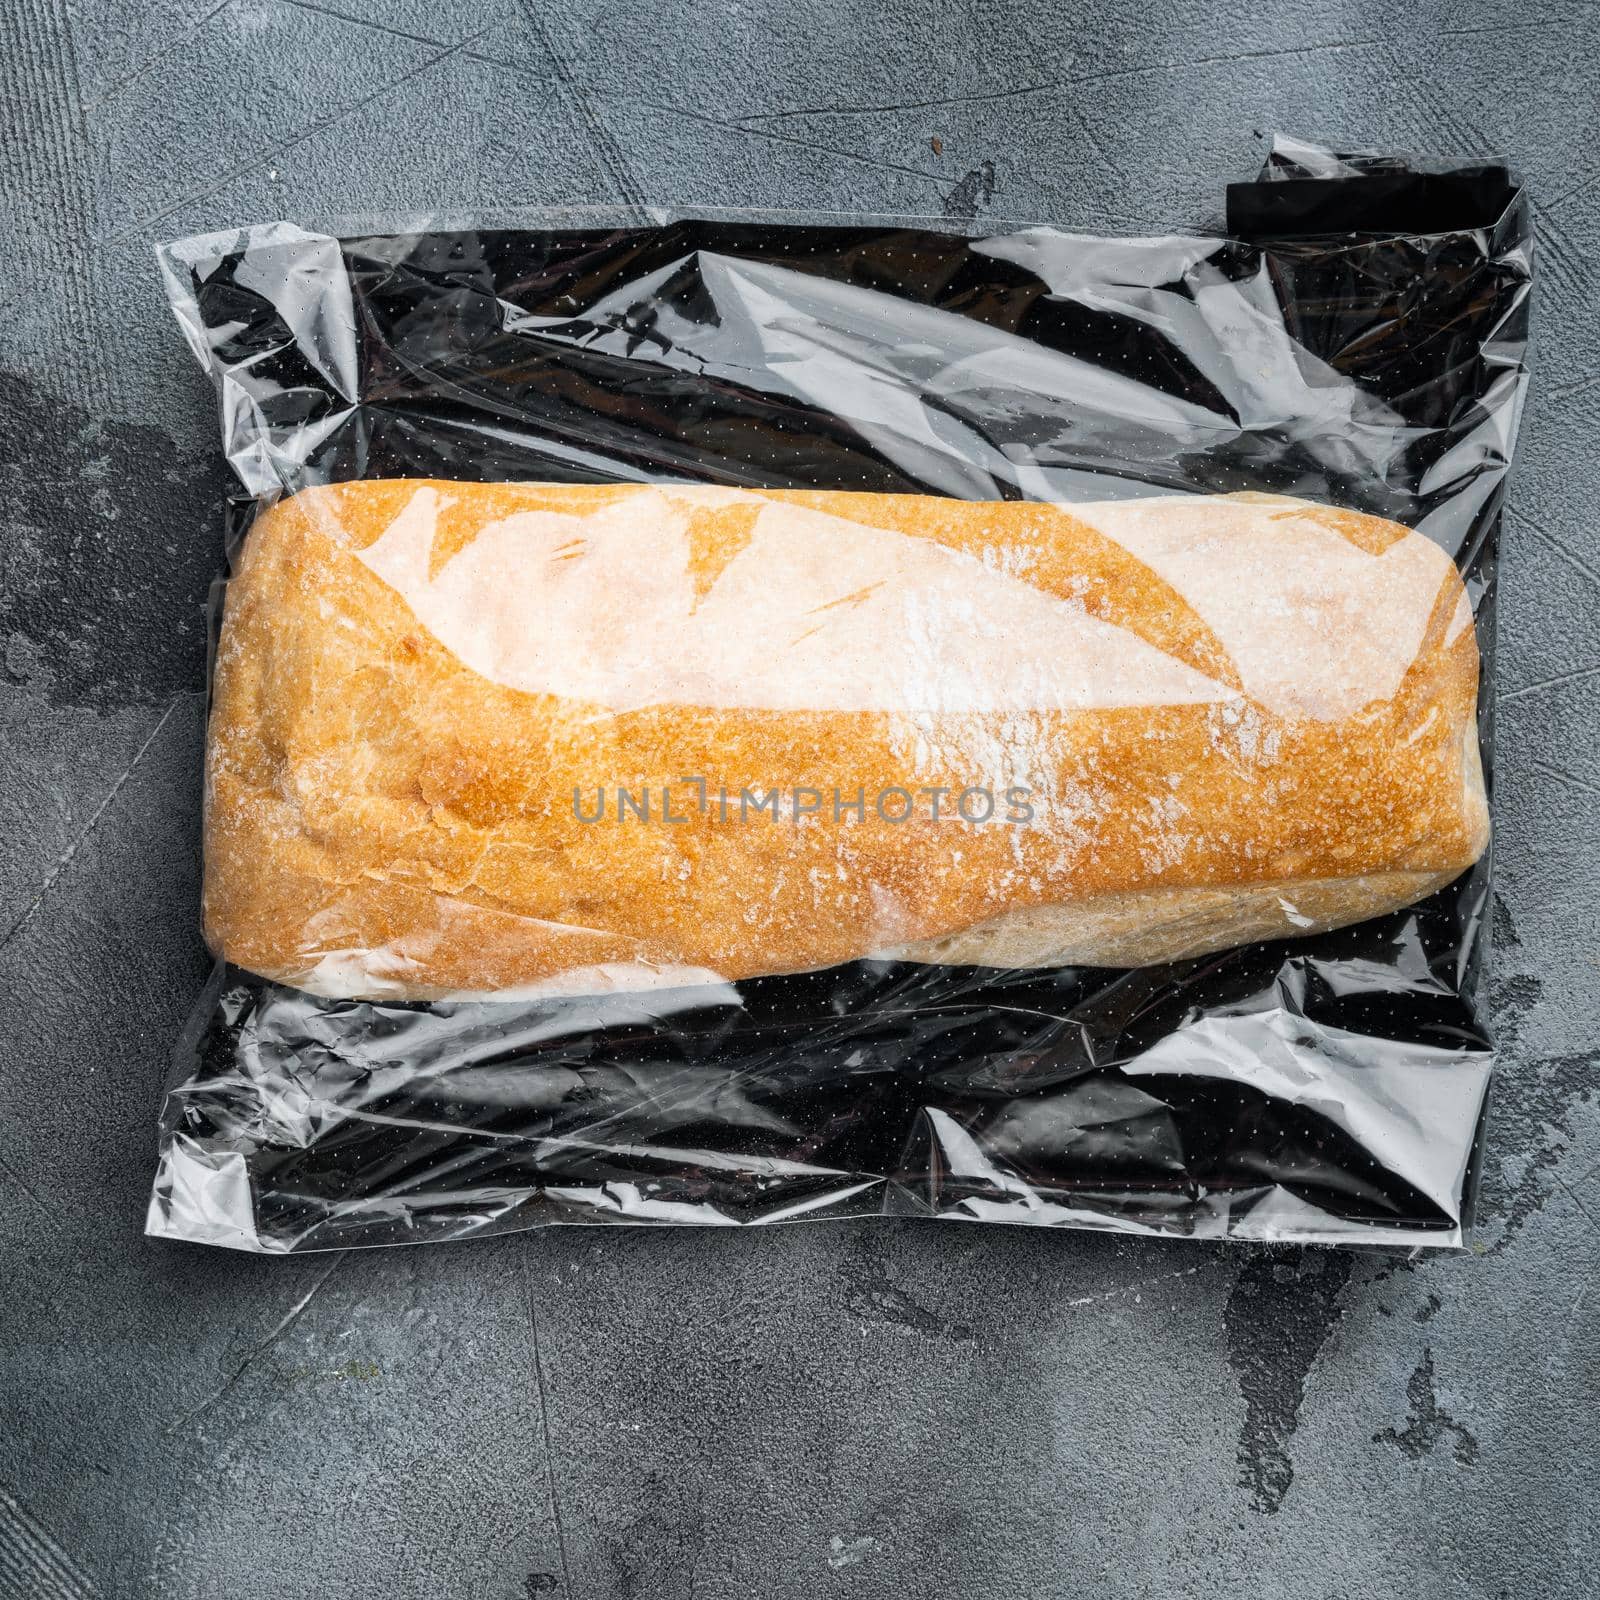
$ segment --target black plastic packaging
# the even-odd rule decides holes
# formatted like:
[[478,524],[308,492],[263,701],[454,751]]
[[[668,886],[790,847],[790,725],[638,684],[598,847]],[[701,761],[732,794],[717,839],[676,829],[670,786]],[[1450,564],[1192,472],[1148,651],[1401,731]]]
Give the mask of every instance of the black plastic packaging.
[[[1499,513],[1524,391],[1531,234],[1521,190],[1505,167],[1343,154],[1280,140],[1258,182],[1228,189],[1229,238],[1099,239],[1030,226],[960,234],[950,222],[531,217],[334,237],[277,224],[181,241],[161,253],[175,312],[222,395],[224,444],[242,486],[230,514],[230,551],[262,505],[311,485],[371,476],[593,482],[664,480],[1075,502],[1162,490],[1269,491],[1380,514],[1421,532],[1451,554],[1468,586],[1483,660],[1480,730],[1486,772],[1492,750],[1494,601]],[[668,994],[411,1003],[325,999],[220,966],[178,1048],[148,1226],[151,1234],[274,1252],[449,1239],[558,1222],[748,1223],[886,1213],[1177,1235],[1446,1247],[1464,1240],[1492,1054],[1480,1006],[1489,857],[1454,884],[1407,910],[1334,932],[1140,970],[1003,971],[876,961]],[[772,360],[774,323],[800,330],[815,360]],[[993,354],[995,330],[1039,352],[1032,364]],[[783,301],[772,285],[799,273],[816,292]]]

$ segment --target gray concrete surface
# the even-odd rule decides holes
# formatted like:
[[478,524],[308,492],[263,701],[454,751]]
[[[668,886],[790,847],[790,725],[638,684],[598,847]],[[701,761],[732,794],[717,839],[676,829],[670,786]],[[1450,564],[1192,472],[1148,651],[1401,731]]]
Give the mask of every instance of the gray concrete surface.
[[[1149,1],[661,0],[13,0],[0,14],[6,136],[0,152],[0,473],[0,1597],[306,1597],[984,1600],[1585,1596],[1599,1592],[1594,1418],[1600,1345],[1600,950],[1595,832],[1600,815],[1600,451],[1600,18],[1583,4]],[[148,1242],[140,1234],[166,1051],[205,968],[194,915],[203,600],[224,484],[209,394],[168,321],[149,252],[152,239],[228,222],[384,207],[625,198],[1035,216],[1103,232],[1177,229],[1217,218],[1223,180],[1252,173],[1271,128],[1370,144],[1515,156],[1539,205],[1536,376],[1508,523],[1501,682],[1496,1001],[1505,1064],[1493,1111],[1478,1252],[1419,1261],[888,1224],[742,1234],[566,1230],[457,1247],[271,1261]]]

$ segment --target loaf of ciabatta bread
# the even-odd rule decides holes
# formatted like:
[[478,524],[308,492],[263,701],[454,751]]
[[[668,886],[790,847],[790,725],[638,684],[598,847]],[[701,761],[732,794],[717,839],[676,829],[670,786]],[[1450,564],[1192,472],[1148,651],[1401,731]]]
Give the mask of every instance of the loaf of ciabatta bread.
[[1075,505],[670,485],[583,486],[390,480],[309,489],[264,511],[248,535],[225,597],[207,754],[205,929],[215,951],[240,967],[323,995],[428,999],[463,994],[579,993],[775,975],[874,956],[995,966],[1144,965],[1343,925],[1408,904],[1460,874],[1485,848],[1488,825],[1475,722],[1478,656],[1468,599],[1450,559],[1425,537],[1371,516],[1266,495],[1164,497]]

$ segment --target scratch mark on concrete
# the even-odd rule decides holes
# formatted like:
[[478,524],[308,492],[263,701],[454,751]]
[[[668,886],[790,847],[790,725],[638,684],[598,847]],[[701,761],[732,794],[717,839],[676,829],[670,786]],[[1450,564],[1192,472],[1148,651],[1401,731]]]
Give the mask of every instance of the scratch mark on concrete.
[[0,1155],[0,1172],[10,1179],[39,1209],[53,1223],[56,1219],[56,1213],[4,1158]]
[[1539,216],[1546,216],[1573,199],[1587,192],[1600,182],[1600,171],[1596,171],[1552,198],[1543,202],[1536,209]]
[[1434,1386],[1434,1363],[1431,1348],[1425,1348],[1422,1360],[1407,1383],[1407,1395],[1412,1409],[1406,1427],[1400,1431],[1390,1426],[1372,1435],[1373,1442],[1392,1444],[1413,1460],[1431,1453],[1446,1436],[1453,1436],[1453,1453],[1459,1466],[1473,1466],[1479,1458],[1479,1443],[1471,1431],[1439,1406]]
[[1163,73],[1179,73],[1210,65],[1227,65],[1241,60],[1268,59],[1382,47],[1379,39],[1337,41],[1250,52],[1233,53],[1067,75],[1001,89],[898,102],[813,105],[763,113],[750,113],[735,120],[735,125],[753,128],[758,124],[813,116],[890,114],[904,111],[946,108],[1019,99],[1045,93],[1061,92],[1078,86]]
[[329,6],[314,3],[310,0],[278,0],[279,4],[298,10],[322,16],[406,42],[422,44],[436,48],[450,48],[451,41],[414,33],[367,17],[353,16]]
[[1589,1167],[1572,1181],[1579,1186],[1590,1184],[1600,1173],[1600,1161]]
[[901,164],[765,129],[722,120],[673,104],[641,100],[641,105],[743,136],[750,136],[830,155],[876,169],[903,173],[930,183],[939,183],[943,181],[940,175],[921,168]]
[[566,58],[560,50],[538,14],[537,0],[521,0],[520,7],[528,27],[557,74],[565,95],[591,133],[597,153],[625,203],[643,209],[645,200],[640,186],[608,123],[598,114]]
[[1129,180],[1127,174],[1097,137],[1081,107],[1074,105],[1072,109],[1073,120],[1077,123],[1085,140],[1107,169],[1126,184]]
[[1529,683],[1509,692],[1500,694],[1497,698],[1500,703],[1511,702],[1565,683],[1587,679],[1600,674],[1600,663],[1573,670]]
[[[1587,268],[1574,261],[1573,245],[1560,219],[1535,209],[1534,222],[1540,276],[1547,285],[1574,293],[1587,293]],[[1582,392],[1590,380],[1582,378],[1576,383],[1548,391],[1541,385],[1535,385],[1532,394],[1536,408],[1543,408],[1546,402]]]
[[1600,1232],[1600,1222],[1583,1203],[1572,1186],[1565,1181],[1558,1173],[1551,1173],[1556,1182],[1567,1194],[1577,1209],[1585,1218],[1591,1226]]
[[348,1250],[335,1253],[325,1269],[318,1275],[309,1288],[288,1310],[261,1341],[248,1352],[220,1386],[193,1408],[166,1428],[163,1433],[170,1436],[186,1427],[228,1394],[251,1367],[296,1323],[347,1256]]
[[1074,76],[1066,81],[1069,87],[1164,73],[1182,73],[1210,65],[1230,65],[1241,61],[1274,59],[1363,49],[1382,48],[1383,41],[1374,39],[1338,41],[1300,46],[1199,57],[1173,62],[1153,63],[1135,67],[1113,68],[1098,72]]
[[814,116],[886,114],[910,110],[941,109],[964,105],[1004,101],[1065,88],[1071,79],[1059,78],[1037,83],[1016,86],[989,92],[977,92],[937,98],[880,104],[827,105],[789,108],[773,112],[756,113],[735,119],[737,125],[742,126]]
[[387,97],[403,86],[455,55],[466,53],[469,45],[494,30],[491,24],[459,42],[435,53],[408,71],[377,89],[351,102],[345,103],[282,141],[252,153],[246,160],[230,168],[211,184],[171,202],[156,213],[112,234],[100,236],[99,244],[116,243],[133,237],[146,235],[165,219],[218,193],[240,177],[291,150],[353,114]]
[[546,1470],[548,1495],[557,1541],[564,1595],[572,1600],[573,1592],[564,1534],[564,1527],[555,1473],[555,1460],[552,1448],[546,1383],[543,1365],[535,1297],[527,1256],[528,1244],[519,1240],[519,1255],[528,1312]]
[[207,25],[233,4],[235,0],[219,0],[216,4],[190,27],[186,29],[178,39],[156,51],[135,69],[119,79],[101,95],[85,103],[85,110],[97,110],[119,97],[128,89],[139,82],[164,61],[189,45]]
[[1529,529],[1535,538],[1598,586],[1600,586],[1600,569],[1592,565],[1582,556],[1542,524],[1520,509],[1511,507],[1511,515]]
[[1596,795],[1600,795],[1600,786],[1583,779],[1558,764],[1537,758],[1528,758],[1525,764],[1530,768],[1541,772]]
[[[365,17],[351,14],[311,0],[277,0],[278,4],[346,23],[354,27],[393,37],[402,41],[448,50],[461,42],[408,31]],[[466,49],[461,52],[465,58],[515,74],[530,81],[543,84],[547,81],[523,65],[478,50]]]
[[42,903],[85,843],[93,833],[181,702],[181,696],[171,701],[151,731],[143,741],[126,769],[122,772],[80,832],[56,861],[33,898],[0,938],[0,950],[5,949]]
[[1545,391],[1542,396],[1542,401],[1547,402],[1568,400],[1600,385],[1600,372],[1584,375],[1556,388]]

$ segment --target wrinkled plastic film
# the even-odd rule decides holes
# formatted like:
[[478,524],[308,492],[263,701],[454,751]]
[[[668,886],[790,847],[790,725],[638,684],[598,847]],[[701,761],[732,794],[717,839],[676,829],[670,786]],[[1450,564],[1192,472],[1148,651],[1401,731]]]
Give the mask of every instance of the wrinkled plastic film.
[[[973,238],[902,222],[840,227],[662,215],[646,227],[518,225],[334,237],[277,225],[175,244],[162,257],[179,323],[221,391],[225,448],[241,483],[217,654],[208,773],[207,936],[225,959],[177,1054],[150,1230],[273,1252],[459,1236],[558,1221],[750,1222],[889,1213],[1222,1237],[1459,1244],[1492,1056],[1478,1010],[1496,521],[1521,400],[1529,258],[1524,207],[1505,171],[1279,146],[1263,179],[1230,195],[1237,239],[1095,240],[1030,226]],[[1362,207],[1447,211],[1454,226],[1424,236],[1360,230]],[[1310,880],[1296,862],[1340,837],[1340,872]],[[971,798],[969,811],[927,815],[927,790]],[[727,820],[728,786],[757,811]],[[1157,731],[1166,765],[1135,754]]]

